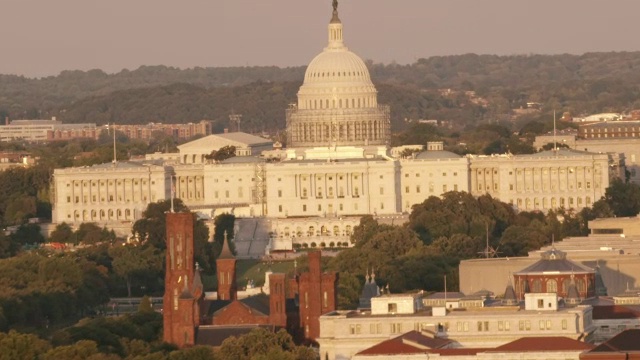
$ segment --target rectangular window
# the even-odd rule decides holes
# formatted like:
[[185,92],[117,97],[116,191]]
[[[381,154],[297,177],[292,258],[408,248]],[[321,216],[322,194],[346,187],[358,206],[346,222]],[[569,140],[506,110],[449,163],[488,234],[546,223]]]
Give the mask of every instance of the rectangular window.
[[322,211],[322,206],[320,203],[318,206],[318,211]]
[[278,206],[279,212],[282,212],[282,205],[280,205]]
[[67,196],[67,203],[71,203],[71,197],[69,196]]
[[307,210],[307,205],[305,204],[306,205],[302,205],[303,209],[303,212],[306,212]]
[[282,190],[278,190],[278,196],[279,198],[282,197]]
[[504,327],[505,331],[510,331],[510,323],[509,321],[505,321]]
[[380,195],[384,195],[384,187],[380,187],[379,189],[380,191]]
[[547,320],[546,323],[546,328],[547,330],[551,330],[552,324],[551,325],[551,320]]
[[417,185],[416,188],[416,192],[419,193],[420,193],[421,189],[420,185]]
[[447,192],[447,185],[446,184],[442,186],[443,192],[443,193]]
[[405,193],[409,193],[410,192],[410,188],[411,187],[407,186],[405,188]]
[[537,307],[540,308],[544,308],[544,300],[542,299],[538,299],[537,302]]
[[564,319],[562,321],[562,330],[567,330],[567,321],[568,320]]
[[339,210],[342,211],[343,209],[343,204],[341,204],[343,203],[339,204]]
[[545,328],[545,321],[543,320],[539,320],[539,328],[540,330],[544,330]]
[[390,326],[390,330],[391,334],[397,334],[402,332],[402,324],[400,323],[391,323]]

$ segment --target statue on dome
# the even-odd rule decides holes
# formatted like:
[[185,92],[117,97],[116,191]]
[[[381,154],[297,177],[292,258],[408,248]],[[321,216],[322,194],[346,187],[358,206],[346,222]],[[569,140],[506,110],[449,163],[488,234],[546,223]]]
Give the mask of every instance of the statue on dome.
[[333,0],[332,7],[333,5],[333,9],[334,13],[336,10],[337,12],[338,2],[337,0]]

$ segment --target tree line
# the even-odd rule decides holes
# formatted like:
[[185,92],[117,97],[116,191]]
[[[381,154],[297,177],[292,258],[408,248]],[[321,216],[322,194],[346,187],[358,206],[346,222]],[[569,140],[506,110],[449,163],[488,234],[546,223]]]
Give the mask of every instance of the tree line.
[[[547,118],[552,109],[578,114],[628,110],[640,107],[640,75],[635,71],[640,65],[640,52],[609,52],[578,55],[519,55],[505,56],[468,54],[420,59],[408,65],[368,63],[371,75],[380,92],[380,103],[391,104],[394,129],[401,129],[405,120],[431,119],[450,120],[462,125],[509,119],[511,109],[526,107],[527,102],[540,103]],[[115,74],[107,74],[99,70],[81,71],[66,71],[57,76],[35,79],[11,75],[0,75],[0,116],[15,118],[48,118],[55,116],[68,122],[90,122],[147,123],[151,121],[184,122],[208,119],[216,121],[218,128],[228,127],[228,115],[232,110],[245,115],[247,130],[275,132],[283,127],[285,107],[296,100],[295,95],[304,73],[305,67],[276,68],[272,67],[197,68],[183,70],[164,66],[143,66],[133,71],[125,70]],[[476,96],[486,100],[486,104],[480,104],[465,91],[474,91]],[[452,94],[444,95],[437,90],[453,89]]]

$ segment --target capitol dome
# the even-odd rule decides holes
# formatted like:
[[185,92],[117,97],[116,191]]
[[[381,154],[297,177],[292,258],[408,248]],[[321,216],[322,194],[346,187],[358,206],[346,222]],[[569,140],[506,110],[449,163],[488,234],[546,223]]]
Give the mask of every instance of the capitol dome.
[[305,73],[304,82],[298,93],[298,103],[287,111],[288,147],[301,146],[307,147],[318,146],[386,145],[389,137],[389,108],[377,104],[377,91],[370,78],[369,72],[364,61],[345,46],[343,39],[343,25],[338,17],[337,3],[334,3],[333,16],[328,26],[328,45],[310,63]]

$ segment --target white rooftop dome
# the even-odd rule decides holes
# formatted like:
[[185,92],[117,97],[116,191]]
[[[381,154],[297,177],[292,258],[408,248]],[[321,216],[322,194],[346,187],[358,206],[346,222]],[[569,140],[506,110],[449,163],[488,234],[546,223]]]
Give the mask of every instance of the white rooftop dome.
[[333,16],[328,26],[328,46],[310,62],[307,68],[303,84],[298,92],[299,108],[310,108],[310,101],[323,99],[326,106],[327,95],[329,95],[330,107],[333,107],[333,99],[361,99],[361,107],[373,107],[377,106],[376,96],[377,92],[370,78],[369,72],[365,63],[359,56],[352,52],[343,43],[343,26],[338,16],[337,9],[334,9]]

